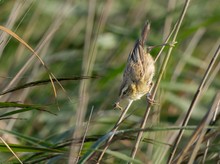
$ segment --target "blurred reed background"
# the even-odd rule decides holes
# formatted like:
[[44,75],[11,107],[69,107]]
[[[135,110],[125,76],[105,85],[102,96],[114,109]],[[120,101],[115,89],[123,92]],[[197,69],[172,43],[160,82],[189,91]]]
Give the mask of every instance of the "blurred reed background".
[[[0,163],[18,162],[22,163],[72,163],[80,159],[86,159],[92,163],[96,163],[96,156],[90,152],[90,156],[86,155],[93,147],[95,142],[101,145],[95,147],[102,151],[100,138],[111,130],[122,111],[113,110],[113,105],[117,98],[122,77],[122,73],[125,66],[128,55],[137,39],[146,20],[150,20],[151,28],[147,45],[158,45],[163,43],[181,14],[185,1],[167,0],[154,1],[150,0],[122,0],[118,1],[110,0],[103,1],[99,0],[82,1],[78,0],[38,0],[0,0],[0,26],[12,31],[26,42],[40,57],[49,69],[48,71],[37,57],[18,39],[14,39],[15,35],[1,28],[0,35],[0,128],[1,135],[0,152]],[[121,132],[111,144],[106,154],[102,159],[102,163],[121,163],[128,161],[135,163],[166,163],[179,128],[177,127],[182,122],[213,57],[220,43],[220,22],[219,1],[194,0],[190,3],[176,39],[177,43],[173,49],[171,56],[159,86],[156,98],[157,105],[154,105],[147,122],[147,127],[152,130],[145,130],[144,139],[141,143],[134,161],[130,156],[136,135],[146,109],[146,101],[144,97],[140,100],[133,103],[126,119],[121,125],[119,129],[130,129],[131,131],[125,134]],[[219,145],[219,114],[218,110],[220,95],[219,57],[217,57],[193,111],[181,141],[178,145],[175,157],[181,156],[185,162],[190,161],[189,154],[193,154],[195,146],[190,148],[186,154],[179,152],[189,143],[194,146],[197,138],[204,135],[199,145],[199,150],[195,157],[194,162],[209,163],[216,161],[220,162]],[[157,70],[154,81],[158,78],[161,65],[166,56],[169,46],[164,51],[156,63]],[[151,55],[155,58],[161,48],[157,48],[152,51]],[[208,131],[199,132],[198,126],[204,129],[208,126],[212,129]],[[48,79],[52,72],[55,76],[54,80]],[[191,141],[193,132],[197,134],[195,139]],[[62,84],[63,88],[57,83],[56,79]],[[208,115],[209,110],[213,113]]]

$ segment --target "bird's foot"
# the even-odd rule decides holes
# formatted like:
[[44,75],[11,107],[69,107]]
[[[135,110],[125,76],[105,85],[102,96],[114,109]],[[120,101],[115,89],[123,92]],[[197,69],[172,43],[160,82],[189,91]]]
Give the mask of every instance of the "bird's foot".
[[114,104],[114,108],[115,110],[118,109],[122,111],[123,109],[119,104],[119,102],[117,102]]
[[152,99],[151,94],[149,93],[147,93],[146,98],[147,98],[147,102],[152,105],[159,105],[159,103]]

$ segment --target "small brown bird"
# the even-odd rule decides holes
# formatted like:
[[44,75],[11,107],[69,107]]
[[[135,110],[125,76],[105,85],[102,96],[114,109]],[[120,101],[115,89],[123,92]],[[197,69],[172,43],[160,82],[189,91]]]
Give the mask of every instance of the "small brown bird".
[[126,67],[124,71],[122,84],[121,84],[118,101],[115,103],[115,107],[121,109],[122,109],[119,104],[119,103],[122,99],[126,99],[130,102],[139,99],[150,91],[152,84],[152,80],[155,72],[155,68],[154,61],[150,54],[149,53],[150,49],[145,50],[144,48],[144,44],[147,38],[148,33],[150,29],[150,24],[148,21],[144,26],[141,36],[137,41],[133,49],[130,53],[128,58]]

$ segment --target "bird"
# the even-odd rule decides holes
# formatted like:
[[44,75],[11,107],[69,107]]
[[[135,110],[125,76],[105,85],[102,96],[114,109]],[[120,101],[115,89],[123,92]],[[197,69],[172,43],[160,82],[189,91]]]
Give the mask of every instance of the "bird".
[[151,22],[147,21],[144,26],[140,37],[136,42],[128,57],[125,69],[124,68],[123,79],[120,88],[119,92],[119,96],[117,101],[114,105],[115,108],[118,108],[122,110],[122,108],[119,104],[121,100],[127,100],[130,102],[132,102],[139,99],[146,94],[149,95],[151,88],[153,83],[152,82],[155,72],[155,63],[153,58],[150,53],[151,48],[150,47],[145,49],[145,45],[150,28],[150,23]]

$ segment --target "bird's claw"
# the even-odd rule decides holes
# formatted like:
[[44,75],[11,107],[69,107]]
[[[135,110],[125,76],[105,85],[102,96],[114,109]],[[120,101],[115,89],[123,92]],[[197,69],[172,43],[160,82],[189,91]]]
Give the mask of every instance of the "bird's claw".
[[119,102],[116,102],[114,105],[114,109],[118,109],[122,111],[123,109],[119,104]]
[[160,103],[158,103],[154,100],[152,98],[150,93],[149,92],[146,96],[147,98],[147,102],[153,105],[158,105]]

